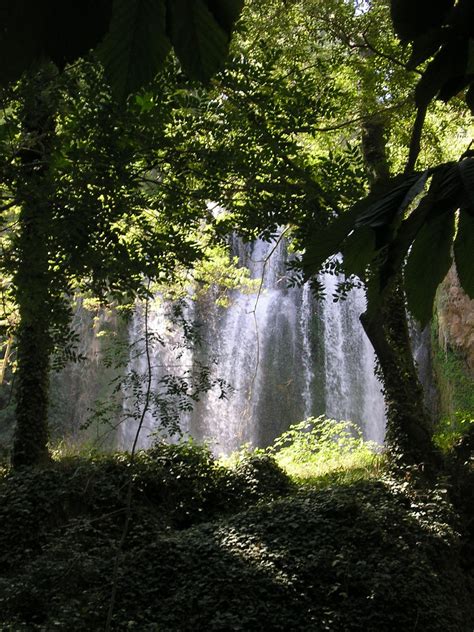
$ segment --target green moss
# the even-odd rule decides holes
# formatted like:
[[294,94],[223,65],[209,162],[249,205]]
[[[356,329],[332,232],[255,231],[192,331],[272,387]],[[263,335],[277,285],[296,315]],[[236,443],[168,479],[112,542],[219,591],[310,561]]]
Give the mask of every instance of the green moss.
[[439,423],[435,433],[434,440],[441,449],[449,450],[474,422],[474,382],[462,354],[448,346],[444,349],[440,347],[438,340],[438,322],[434,317],[432,328],[433,363],[439,396],[440,408]]

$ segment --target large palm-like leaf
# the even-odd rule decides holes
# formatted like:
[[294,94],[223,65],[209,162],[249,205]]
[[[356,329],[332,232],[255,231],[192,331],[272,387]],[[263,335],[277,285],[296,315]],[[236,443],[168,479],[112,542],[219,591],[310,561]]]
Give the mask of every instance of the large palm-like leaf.
[[416,102],[421,109],[425,109],[434,97],[447,101],[469,86],[466,99],[469,106],[474,112],[474,48],[472,42],[472,25],[474,18],[474,3],[470,0],[391,0],[391,12],[395,30],[402,40],[414,44],[408,67],[413,68],[422,63],[429,60],[416,89]]
[[[474,272],[472,264],[474,249],[474,158],[468,157],[459,162],[452,162],[441,165],[435,169],[401,178],[388,192],[375,199],[372,194],[338,217],[309,241],[303,259],[303,267],[307,275],[318,272],[328,257],[342,251],[344,258],[344,268],[348,274],[356,274],[363,277],[367,266],[372,262],[379,248],[374,238],[378,230],[387,228],[386,250],[378,272],[377,291],[382,294],[405,267],[405,283],[410,311],[424,325],[430,319],[436,290],[451,265],[456,211],[462,207],[457,235],[454,245],[455,259],[461,284],[470,297],[474,296]],[[403,219],[404,213],[418,196],[422,196],[417,206]],[[428,179],[432,175],[432,180],[426,195],[422,194]]]
[[205,81],[218,69],[227,52],[228,40],[228,33],[218,21],[205,0],[170,0],[168,4],[168,14],[169,34],[175,51],[187,74],[192,77]]
[[356,226],[368,226],[375,228],[389,225],[395,217],[401,215],[415,198],[423,189],[428,178],[429,172],[417,173],[405,177],[397,184],[359,215],[356,222]]
[[437,288],[446,275],[452,263],[451,249],[454,232],[454,214],[450,212],[444,212],[429,218],[420,231],[412,246],[405,268],[405,289],[410,311],[423,326],[431,319],[434,299]]
[[460,211],[459,221],[457,235],[454,244],[454,253],[457,270],[461,285],[470,298],[474,300],[474,213],[465,209]]
[[113,17],[110,29],[104,41],[98,50],[99,57],[103,63],[110,83],[116,95],[121,99],[125,98],[130,94],[153,79],[170,49],[171,45],[166,33],[166,8],[163,0],[115,0]]
[[243,5],[243,0],[83,0],[79,2],[65,2],[61,0],[0,0],[0,52],[2,63],[0,67],[0,83],[4,84],[17,79],[36,64],[48,59],[62,67],[98,46],[98,55],[103,62],[114,93],[122,99],[148,82],[156,75],[172,45],[185,70],[192,79],[207,80],[218,70],[227,53],[231,31]]

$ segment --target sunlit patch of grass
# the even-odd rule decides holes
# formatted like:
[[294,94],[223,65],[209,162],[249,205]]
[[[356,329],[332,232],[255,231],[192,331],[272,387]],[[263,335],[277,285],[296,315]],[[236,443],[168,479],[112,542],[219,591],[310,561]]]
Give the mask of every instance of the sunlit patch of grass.
[[384,454],[354,452],[346,455],[332,458],[314,458],[310,461],[302,463],[298,462],[287,456],[275,458],[278,463],[297,485],[307,485],[321,487],[325,487],[329,485],[344,485],[354,483],[361,480],[375,479],[380,478],[383,473],[385,464],[385,458]]
[[316,418],[309,418],[292,426],[278,438],[268,450],[275,458],[277,462],[297,484],[324,486],[332,484],[348,484],[361,480],[371,479],[380,477],[384,468],[385,458],[377,444],[364,440],[360,428],[350,421],[338,421],[321,416]]
[[53,461],[64,461],[70,459],[80,458],[91,459],[102,453],[93,442],[85,443],[79,443],[66,439],[62,439],[54,443],[49,443],[49,450]]

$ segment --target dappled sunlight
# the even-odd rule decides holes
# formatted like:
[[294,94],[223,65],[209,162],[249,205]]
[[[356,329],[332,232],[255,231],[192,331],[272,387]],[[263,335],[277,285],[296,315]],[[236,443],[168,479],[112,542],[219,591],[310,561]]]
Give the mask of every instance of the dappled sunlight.
[[289,476],[297,482],[317,485],[342,484],[354,482],[359,480],[376,479],[380,477],[385,467],[385,459],[384,455],[373,454],[361,456],[360,454],[355,453],[324,460],[316,459],[312,462],[298,463],[290,458],[276,458],[279,465],[287,472]]
[[292,425],[289,429],[277,438],[269,450],[274,456],[278,464],[296,481],[324,485],[332,482],[347,483],[378,477],[383,471],[385,460],[381,446],[371,441],[364,440],[360,427],[349,421],[338,421],[321,416],[316,418],[309,418],[297,424]]

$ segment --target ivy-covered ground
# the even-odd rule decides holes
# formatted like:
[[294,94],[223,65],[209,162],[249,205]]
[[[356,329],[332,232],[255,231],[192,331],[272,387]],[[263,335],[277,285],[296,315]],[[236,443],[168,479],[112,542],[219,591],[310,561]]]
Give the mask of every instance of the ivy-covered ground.
[[413,492],[408,482],[396,483],[382,477],[363,480],[324,479],[324,485],[294,484],[269,455],[246,455],[232,468],[217,463],[206,448],[185,444],[177,446],[158,446],[148,452],[139,453],[132,469],[128,455],[67,458],[42,470],[5,471],[0,480],[0,618],[2,631],[45,630],[89,631],[104,630],[111,597],[113,570],[124,522],[128,480],[134,476],[130,528],[120,559],[112,630],[163,631],[274,631],[472,632],[474,621],[472,579],[464,565],[466,543],[458,535],[464,526],[449,505],[443,488],[423,494]]

